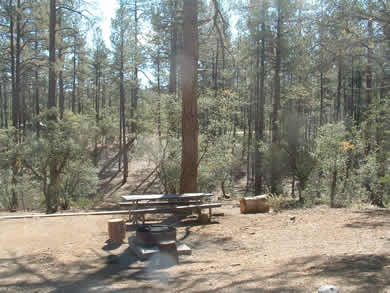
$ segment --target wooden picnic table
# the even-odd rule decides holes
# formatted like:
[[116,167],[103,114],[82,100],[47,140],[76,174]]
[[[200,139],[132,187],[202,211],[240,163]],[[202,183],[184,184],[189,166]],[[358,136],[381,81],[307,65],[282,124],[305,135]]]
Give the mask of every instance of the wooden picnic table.
[[125,195],[121,196],[124,201],[119,204],[123,207],[129,207],[129,220],[137,224],[138,222],[138,217],[141,216],[144,224],[145,221],[145,214],[152,213],[170,213],[190,211],[196,210],[200,214],[202,209],[208,208],[211,216],[211,208],[222,206],[218,203],[208,203],[207,200],[213,195],[210,193],[186,193],[182,194],[160,194],[138,195]]
[[178,199],[182,200],[201,199],[212,196],[212,194],[210,193],[186,193],[182,194],[159,194],[137,195],[125,195],[121,196],[125,201],[130,202],[148,201],[167,200],[178,200]]

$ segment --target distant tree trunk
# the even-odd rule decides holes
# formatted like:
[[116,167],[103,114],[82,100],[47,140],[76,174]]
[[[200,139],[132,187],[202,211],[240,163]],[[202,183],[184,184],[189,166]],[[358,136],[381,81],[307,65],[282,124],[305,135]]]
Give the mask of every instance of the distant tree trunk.
[[320,76],[320,125],[321,127],[324,123],[323,113],[324,109],[324,87],[323,82],[324,84],[324,79],[322,70],[321,69]]
[[[64,84],[63,77],[64,65],[63,46],[59,44],[58,49],[58,57],[61,64],[60,67],[58,75],[59,95],[59,105],[60,119],[64,118],[63,117],[64,109],[64,98],[65,100],[64,91]],[[60,30],[60,34],[59,35],[61,39],[63,38],[61,30],[62,24],[62,14],[60,11],[58,19],[58,29]]]
[[106,76],[103,71],[103,75],[101,81],[102,79],[102,83],[101,90],[102,90],[101,97],[102,95],[101,105],[103,110],[105,109],[107,101],[105,100],[107,99],[106,94],[106,85],[107,79],[106,81]]
[[160,67],[161,65],[161,52],[160,47],[159,45],[158,50],[156,63],[157,67],[157,90],[158,98],[157,113],[157,120],[158,134],[159,138],[160,138],[162,134],[161,131],[161,80],[160,82],[161,76],[160,77],[161,71]]
[[354,79],[355,81],[354,70],[354,58],[352,55],[351,68],[351,78],[350,85],[351,83],[350,89],[351,87],[351,93],[350,98],[348,102],[348,111],[350,119],[353,119],[354,115],[354,106],[355,92],[354,88],[355,84]]
[[[101,72],[100,55],[99,48],[98,48],[96,53],[95,76],[95,113],[96,125],[98,125],[100,118],[100,97],[101,77]],[[98,164],[98,135],[97,132],[94,138],[95,142],[94,143],[94,155],[93,162],[96,167]]]
[[173,6],[171,9],[171,28],[170,49],[169,62],[170,66],[169,75],[169,82],[168,89],[170,94],[176,94],[176,90],[177,84],[176,85],[177,67],[177,26],[175,14],[176,14],[177,6],[177,0],[173,0]]
[[[56,96],[55,98],[56,90],[56,47],[55,38],[56,16],[56,0],[50,0],[50,12],[49,35],[49,80],[48,103],[48,109],[56,108]],[[55,213],[58,208],[58,195],[59,173],[57,169],[57,158],[50,158],[49,167],[49,175],[50,181],[45,194],[46,208],[46,213]],[[52,113],[49,117],[49,119],[54,120],[56,119],[56,114]],[[49,131],[54,131],[50,129]]]
[[[177,79],[177,68],[178,46],[178,24],[176,18],[176,14],[178,6],[178,0],[172,0],[170,8],[171,17],[170,24],[170,34],[171,34],[169,42],[170,42],[169,67],[169,74],[168,93],[176,100],[177,92],[177,86],[178,88]],[[168,112],[168,133],[178,134],[178,129],[175,117],[173,102],[170,102]]]
[[[78,113],[81,114],[83,110],[82,99],[82,97],[84,93],[84,81],[83,77],[80,72],[79,74],[78,81],[79,81],[77,85],[77,99],[78,109]],[[80,62],[79,61],[78,66],[80,66]]]
[[124,31],[121,31],[121,41],[120,64],[120,105],[121,127],[121,146],[123,149],[123,175],[122,184],[125,184],[127,182],[128,174],[128,155],[126,139],[126,130],[125,107],[125,98],[124,75]]
[[137,129],[136,116],[135,118],[137,108],[138,92],[138,61],[139,63],[138,56],[138,13],[137,0],[134,0],[134,24],[135,28],[134,41],[135,50],[134,59],[134,63],[133,82],[134,82],[133,86],[131,90],[131,111],[130,115],[132,120],[131,123],[131,132],[134,136],[136,133]]
[[[50,13],[49,36],[49,78],[48,101],[48,109],[56,107],[56,42],[55,38],[56,18],[56,0],[50,0]],[[50,118],[55,119],[55,116]]]
[[333,208],[335,207],[335,203],[334,201],[336,192],[337,180],[337,176],[338,172],[337,171],[336,166],[335,166],[333,171],[332,172],[331,184],[330,197],[330,207]]
[[[384,109],[385,89],[386,83],[382,80],[381,86],[381,90],[379,100],[377,103],[378,112],[376,120],[376,138],[375,136],[377,146],[376,157],[377,168],[376,172],[378,178],[383,178],[386,172],[385,161],[386,163],[385,141],[384,143],[385,132],[383,124],[384,124]],[[371,193],[370,198],[371,203],[379,207],[385,207],[383,200],[383,196],[385,191],[383,183],[379,183],[375,191]]]
[[72,89],[72,93],[71,108],[73,113],[76,113],[76,70],[77,72],[76,65],[76,61],[77,47],[77,43],[76,45],[77,39],[76,34],[74,34],[73,45],[73,72]]
[[342,81],[342,58],[340,55],[338,58],[338,64],[337,62],[338,70],[337,79],[338,81],[337,90],[335,116],[335,122],[340,121],[341,117],[340,118],[341,99]]
[[219,54],[219,41],[217,38],[216,47],[216,51],[215,60],[213,64],[214,65],[213,72],[214,90],[214,97],[216,98],[218,94],[218,74],[219,66],[218,68]]
[[184,0],[184,48],[183,52],[184,56],[183,61],[182,84],[183,99],[182,104],[182,156],[180,193],[197,192],[198,151],[198,134],[199,132],[197,106],[197,75],[198,53],[198,23],[197,19],[198,11],[198,0]]
[[281,58],[282,24],[282,14],[281,0],[278,0],[277,3],[278,7],[277,8],[278,14],[277,23],[276,48],[274,82],[274,96],[272,116],[272,144],[271,171],[271,193],[277,193],[278,191],[279,179],[280,175],[277,170],[277,160],[276,155],[277,147],[280,142],[279,118],[280,102],[280,90],[281,84],[280,80],[281,66]]
[[21,5],[20,0],[17,0],[17,8],[18,10],[16,14],[16,37],[15,60],[15,97],[14,95],[15,101],[15,118],[16,118],[14,127],[20,128],[22,122],[21,118],[22,118],[20,101],[21,85],[21,59],[22,55],[21,40],[21,14],[19,10],[21,9]]
[[348,116],[348,103],[347,86],[347,81],[345,77],[343,77],[343,116],[344,120],[346,120]]
[[8,121],[9,117],[8,106],[8,102],[7,89],[5,81],[4,83],[3,90],[4,108],[4,127],[7,128],[8,128]]
[[[265,107],[265,94],[264,90],[265,74],[265,48],[266,50],[265,41],[265,24],[264,19],[261,25],[262,33],[261,44],[261,48],[258,40],[257,45],[257,60],[256,58],[257,76],[256,86],[257,88],[257,104],[258,102],[256,117],[255,135],[256,139],[255,154],[255,194],[260,194],[264,192],[263,185],[263,174],[264,170],[263,161],[263,154],[260,149],[260,145],[264,140],[264,123],[265,113],[264,115]],[[265,17],[265,8],[263,3],[263,17]],[[259,68],[259,59],[261,60]]]
[[2,83],[0,83],[0,128],[3,128],[4,126],[4,107],[3,107],[4,105],[3,98],[4,100],[3,91]]
[[19,126],[18,125],[18,108],[16,96],[15,81],[15,56],[14,35],[14,18],[13,1],[11,0],[9,2],[9,7],[10,29],[10,49],[11,73],[12,95],[12,125],[15,127]]
[[[35,91],[35,98],[34,96],[35,103],[34,101],[35,107],[35,114],[37,118],[36,125],[36,133],[39,138],[40,134],[40,122],[38,118],[39,114],[40,114],[39,95],[39,75],[38,66],[37,68],[36,66],[34,76],[35,74],[35,85],[34,83]],[[34,47],[35,54],[37,57],[39,53],[38,42],[38,31],[37,27],[36,27]]]
[[[371,67],[372,58],[373,30],[373,26],[372,19],[370,18],[367,25],[368,35],[367,59],[366,74],[366,105],[364,111],[364,115],[363,119],[366,120],[366,125],[364,130],[365,142],[366,146],[365,147],[365,153],[367,154],[371,151],[372,145],[371,138],[370,136],[372,127],[370,122],[371,122],[369,118],[371,111],[373,90],[372,85],[372,65]],[[370,15],[372,11],[371,6],[371,0],[368,3],[369,11]]]
[[354,119],[358,125],[360,123],[361,107],[361,92],[362,82],[361,73],[359,69],[356,73],[356,81],[355,79],[356,87],[356,102],[354,106],[355,111],[354,115]]
[[247,159],[246,157],[247,176],[246,191],[249,191],[250,183],[252,181],[251,174],[250,162],[251,160],[251,148],[252,144],[253,128],[252,130],[253,110],[252,108],[253,104],[253,95],[254,94],[250,93],[250,100],[247,111],[247,122],[248,126],[247,141]]
[[[380,92],[379,99],[376,103],[377,108],[376,129],[376,143],[377,147],[376,156],[377,170],[376,170],[378,178],[383,178],[386,174],[386,163],[388,147],[388,135],[386,127],[385,106],[385,99],[389,96],[390,78],[390,72],[387,70],[385,70],[383,79],[380,85]],[[371,203],[379,207],[385,207],[383,199],[385,194],[385,188],[384,183],[379,183],[377,188],[376,193],[371,195]],[[389,62],[390,58],[390,25],[389,23],[383,26],[383,33],[385,37],[386,41],[386,46],[385,57]]]

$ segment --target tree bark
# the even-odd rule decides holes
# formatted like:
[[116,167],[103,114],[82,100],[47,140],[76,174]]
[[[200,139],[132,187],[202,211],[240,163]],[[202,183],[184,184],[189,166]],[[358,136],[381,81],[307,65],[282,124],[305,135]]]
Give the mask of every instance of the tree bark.
[[198,150],[198,136],[199,132],[197,106],[197,75],[198,53],[198,25],[197,21],[198,9],[198,0],[184,0],[184,39],[182,85],[183,98],[182,103],[182,153],[181,176],[180,193],[197,192]]

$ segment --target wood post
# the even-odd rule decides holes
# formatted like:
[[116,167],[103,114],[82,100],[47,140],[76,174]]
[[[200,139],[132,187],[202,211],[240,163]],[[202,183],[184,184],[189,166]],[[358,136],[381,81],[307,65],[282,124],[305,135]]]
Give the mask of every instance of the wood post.
[[126,229],[125,228],[125,223],[123,219],[112,219],[108,221],[108,229],[109,239],[110,243],[115,244],[121,244],[125,238]]

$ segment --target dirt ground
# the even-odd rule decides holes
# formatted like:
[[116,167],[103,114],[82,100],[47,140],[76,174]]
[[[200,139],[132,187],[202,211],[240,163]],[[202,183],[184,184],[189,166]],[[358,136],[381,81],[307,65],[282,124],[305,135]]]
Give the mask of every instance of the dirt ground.
[[[323,284],[333,284],[341,288],[341,292],[390,292],[390,209],[329,209],[324,207],[311,209],[286,211],[276,214],[263,214],[241,215],[234,203],[229,202],[214,212],[223,212],[224,216],[214,217],[213,223],[201,226],[194,220],[183,221],[178,227],[178,238],[193,249],[191,256],[180,256],[180,265],[165,268],[157,265],[155,260],[140,261],[132,254],[127,243],[117,247],[107,246],[107,220],[113,216],[95,216],[9,220],[0,220],[0,292],[211,292],[315,292]],[[132,227],[128,226],[127,238],[135,234]]]

